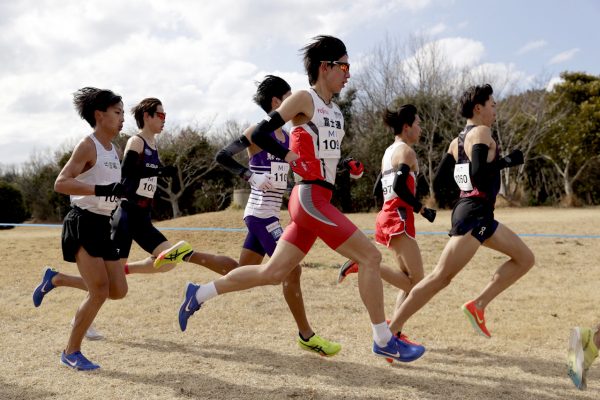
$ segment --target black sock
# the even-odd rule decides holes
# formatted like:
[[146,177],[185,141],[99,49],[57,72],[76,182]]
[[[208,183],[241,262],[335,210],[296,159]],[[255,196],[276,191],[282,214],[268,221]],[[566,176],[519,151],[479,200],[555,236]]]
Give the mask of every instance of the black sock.
[[310,340],[310,338],[314,336],[316,334],[314,333],[307,338],[305,339],[299,331],[299,335],[302,340],[306,342]]

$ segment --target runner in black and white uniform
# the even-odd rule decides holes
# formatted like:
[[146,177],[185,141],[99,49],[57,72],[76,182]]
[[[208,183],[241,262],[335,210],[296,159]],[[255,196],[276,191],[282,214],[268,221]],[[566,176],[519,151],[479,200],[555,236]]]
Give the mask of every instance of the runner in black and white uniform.
[[[257,126],[251,136],[253,142],[263,149],[289,163],[295,175],[297,183],[292,192],[288,206],[291,221],[278,243],[273,255],[266,264],[241,267],[218,279],[205,285],[188,284],[184,300],[180,308],[179,319],[181,329],[185,330],[190,316],[206,301],[218,295],[268,284],[280,284],[304,257],[319,237],[330,247],[347,258],[356,260],[361,266],[359,273],[359,292],[371,319],[374,340],[373,351],[377,356],[390,357],[402,361],[411,361],[420,357],[426,349],[405,343],[393,336],[385,320],[382,284],[379,269],[381,254],[363,233],[345,216],[330,203],[344,133],[344,118],[339,108],[332,100],[333,96],[341,91],[350,75],[346,47],[339,39],[329,36],[317,36],[313,42],[304,48],[304,62],[311,88],[295,92]],[[292,120],[292,125],[290,149],[285,148],[271,138],[270,133]],[[355,162],[350,168],[357,170],[363,166]]]
[[[252,142],[251,135],[256,126],[250,126],[240,138],[231,143],[217,154],[216,160],[234,173],[242,177],[251,184],[251,192],[243,214],[248,231],[240,257],[240,265],[252,265],[262,263],[265,253],[271,257],[283,232],[279,219],[279,215],[284,195],[288,185],[289,163],[263,150]],[[301,348],[326,356],[333,356],[341,350],[341,345],[327,340],[315,334],[307,319],[300,284],[301,268],[298,264],[289,274],[283,283],[283,294],[298,327],[299,334],[297,341]],[[269,74],[258,86],[254,101],[269,113],[276,109],[292,93],[289,85],[281,78]],[[289,148],[289,134],[281,128],[270,133],[271,138],[285,148]],[[246,168],[233,159],[234,155],[243,151],[246,148],[249,158],[249,168]]]
[[70,195],[72,209],[64,219],[62,237],[63,259],[77,264],[81,277],[67,276],[50,268],[46,269],[42,281],[33,292],[33,304],[38,307],[46,294],[58,284],[75,287],[87,291],[87,295],[76,313],[68,343],[61,355],[61,364],[77,370],[94,370],[100,366],[88,360],[80,351],[83,337],[105,300],[123,298],[127,292],[127,283],[117,250],[110,238],[110,218],[123,191],[120,183],[121,173],[119,158],[112,141],[122,128],[124,119],[123,104],[120,97],[111,91],[87,87],[77,91],[74,95],[74,104],[80,116],[87,121],[94,130],[92,134],[81,140],[75,148],[70,158],[56,179],[55,188],[57,192]]
[[461,197],[453,209],[452,220],[451,237],[444,249],[435,270],[414,287],[396,314],[398,318],[393,328],[401,330],[407,319],[425,305],[432,297],[449,284],[452,279],[468,262],[482,245],[508,255],[510,259],[502,264],[496,271],[491,281],[475,299],[464,304],[462,309],[477,332],[486,337],[491,336],[485,325],[484,310],[489,302],[524,275],[534,264],[534,255],[524,242],[506,226],[494,220],[493,210],[500,183],[499,175],[501,169],[523,164],[523,155],[518,149],[503,158],[499,158],[499,150],[491,132],[491,127],[496,117],[492,86],[487,85],[470,87],[461,98],[461,113],[467,120],[467,127],[451,144],[437,172],[434,187],[442,186],[440,181],[453,179],[461,190]]

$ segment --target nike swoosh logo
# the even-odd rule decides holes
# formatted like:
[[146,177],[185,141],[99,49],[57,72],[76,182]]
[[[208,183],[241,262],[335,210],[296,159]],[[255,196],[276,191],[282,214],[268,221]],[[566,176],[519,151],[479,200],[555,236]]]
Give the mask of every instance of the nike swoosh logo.
[[47,280],[44,285],[41,289],[42,294],[43,293],[47,293],[47,291],[45,290],[49,282]]
[[69,365],[71,365],[73,367],[77,366],[77,360],[76,360],[73,362],[72,362],[67,358],[65,356],[65,359]]
[[480,324],[484,323],[484,321],[482,318],[481,320],[477,312],[475,310],[475,314],[477,322]]
[[395,354],[393,353],[386,352],[382,350],[380,350],[380,353],[382,353],[391,357],[398,357],[400,356],[400,352],[398,350]]
[[185,310],[186,312],[190,312],[192,310],[189,307],[189,306],[192,301],[191,297],[190,299],[187,304],[186,303]]

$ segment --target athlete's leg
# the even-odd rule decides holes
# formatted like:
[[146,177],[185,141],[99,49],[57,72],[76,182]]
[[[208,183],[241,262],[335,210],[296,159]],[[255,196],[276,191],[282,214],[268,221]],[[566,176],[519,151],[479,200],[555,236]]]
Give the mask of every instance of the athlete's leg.
[[385,321],[385,317],[383,301],[383,290],[380,272],[381,254],[363,232],[357,229],[345,242],[335,249],[341,255],[356,261],[360,266],[358,273],[359,294],[369,314],[372,324],[378,324]]
[[[420,250],[416,240],[405,234],[393,236],[390,241],[390,245],[400,270],[397,267],[393,272],[399,283],[403,283],[403,286],[395,286],[402,290],[398,295],[396,303],[395,310],[399,308],[401,304],[406,298],[411,289],[424,278],[423,265]],[[383,279],[390,283],[395,284],[388,280],[390,267],[382,265],[382,270],[381,274]]]
[[266,264],[260,265],[248,265],[234,269],[226,275],[214,281],[214,284],[218,294],[244,290],[257,286],[268,285],[281,284],[287,276],[301,261],[305,257],[306,253],[302,252],[299,248],[283,239],[280,239],[273,255]]
[[105,263],[109,281],[109,298],[113,300],[121,299],[125,297],[128,291],[128,286],[123,266],[123,262],[121,260],[111,261],[106,260]]
[[458,272],[466,265],[476,252],[480,246],[480,242],[474,237],[468,233],[462,236],[452,236],[444,248],[437,265],[433,272],[428,275],[413,288],[406,299],[396,311],[391,321],[390,327],[393,332],[401,331],[406,321],[440,291],[447,286]]
[[82,246],[76,254],[76,261],[81,275],[86,284],[88,291],[86,297],[77,310],[73,326],[65,352],[66,354],[70,354],[81,349],[81,343],[85,333],[96,316],[99,310],[108,297],[109,293],[110,284],[107,270],[105,266],[105,262],[102,258],[90,256]]
[[493,235],[483,243],[483,245],[507,255],[511,258],[501,265],[496,271],[491,280],[475,300],[476,307],[483,310],[489,303],[489,302],[514,283],[532,268],[535,262],[535,258],[533,253],[523,241],[511,230],[503,224],[499,224]]
[[69,287],[87,291],[87,287],[83,279],[79,276],[68,275],[60,272],[54,276],[51,281],[54,286],[57,287],[63,286],[64,287]]
[[238,262],[231,258],[226,256],[217,255],[195,251],[194,251],[190,257],[185,261],[192,263],[203,266],[223,276],[239,266]]

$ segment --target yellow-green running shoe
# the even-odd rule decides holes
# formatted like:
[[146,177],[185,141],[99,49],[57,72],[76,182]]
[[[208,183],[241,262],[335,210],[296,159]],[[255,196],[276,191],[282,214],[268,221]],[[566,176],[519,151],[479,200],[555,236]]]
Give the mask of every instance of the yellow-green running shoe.
[[578,389],[583,390],[587,388],[586,378],[588,370],[593,362],[598,357],[598,350],[594,342],[594,335],[596,331],[590,328],[575,327],[571,330],[567,358],[568,374],[574,384]]
[[326,356],[328,357],[336,355],[341,349],[341,344],[335,342],[331,342],[315,334],[310,337],[308,341],[304,341],[300,336],[297,339],[298,344],[302,349],[315,352],[322,356]]
[[161,252],[154,262],[154,268],[158,269],[165,265],[170,264],[177,264],[181,262],[193,253],[193,249],[189,243],[185,241],[180,241],[171,247]]

